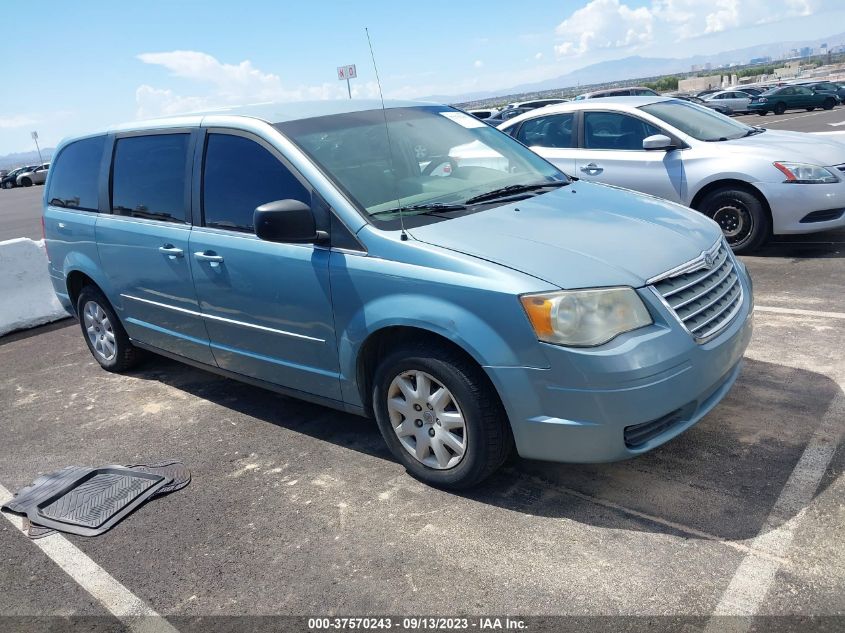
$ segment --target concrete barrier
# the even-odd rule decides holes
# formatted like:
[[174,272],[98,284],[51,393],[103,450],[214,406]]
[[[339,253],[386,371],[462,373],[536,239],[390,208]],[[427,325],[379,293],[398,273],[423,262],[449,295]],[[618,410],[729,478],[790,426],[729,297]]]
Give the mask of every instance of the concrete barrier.
[[69,316],[56,297],[47,270],[47,258],[43,239],[37,242],[27,238],[19,238],[0,242],[0,336],[16,330],[29,328],[65,318]]

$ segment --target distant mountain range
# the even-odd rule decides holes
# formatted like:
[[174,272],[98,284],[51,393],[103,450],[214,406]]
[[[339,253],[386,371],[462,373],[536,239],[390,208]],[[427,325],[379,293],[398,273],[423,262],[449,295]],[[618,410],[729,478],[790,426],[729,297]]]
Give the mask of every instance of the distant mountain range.
[[[21,166],[39,163],[39,155],[37,151],[30,151],[26,152],[12,153],[4,156],[0,156],[0,169],[12,169]],[[42,148],[41,153],[42,161],[49,161],[55,148]]]
[[808,46],[815,49],[825,42],[831,48],[845,44],[845,32],[830,36],[806,41],[779,42],[759,45],[712,54],[680,58],[656,58],[633,56],[593,64],[554,78],[492,91],[484,91],[454,95],[433,95],[422,99],[450,103],[469,102],[503,96],[590,85],[642,78],[649,78],[669,74],[690,73],[693,65],[703,66],[709,62],[714,68],[713,73],[718,74],[717,66],[735,63],[746,65],[751,58],[765,57],[780,58],[793,48],[798,49]]

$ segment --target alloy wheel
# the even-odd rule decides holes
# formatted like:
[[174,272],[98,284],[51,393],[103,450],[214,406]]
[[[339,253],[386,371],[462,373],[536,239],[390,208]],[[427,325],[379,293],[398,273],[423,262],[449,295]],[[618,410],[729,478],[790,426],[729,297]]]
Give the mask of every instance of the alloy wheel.
[[753,229],[753,217],[744,206],[731,204],[722,206],[713,213],[712,218],[721,228],[729,244],[733,246],[740,244],[748,238]]
[[428,373],[416,369],[398,374],[390,384],[387,394],[387,409],[392,427],[403,448],[418,461],[431,468],[441,470],[453,468],[460,463],[466,452],[468,436],[465,420],[457,401],[449,389]]
[[88,301],[85,305],[83,311],[83,321],[89,341],[95,353],[104,361],[110,361],[115,357],[117,347],[113,327],[107,314],[99,304],[94,301]]

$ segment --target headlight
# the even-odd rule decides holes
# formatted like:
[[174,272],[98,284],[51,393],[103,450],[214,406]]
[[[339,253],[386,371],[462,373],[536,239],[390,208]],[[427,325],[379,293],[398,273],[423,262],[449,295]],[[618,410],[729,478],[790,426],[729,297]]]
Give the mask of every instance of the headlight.
[[772,164],[785,175],[787,179],[785,182],[803,184],[830,183],[834,183],[838,182],[838,177],[831,171],[823,167],[810,164],[787,162],[776,162]]
[[520,299],[539,340],[554,344],[570,346],[596,346],[607,342],[625,332],[652,324],[651,316],[637,293],[630,286],[598,289],[565,291],[540,294],[522,295]]
[[759,97],[757,101],[755,102],[760,103],[765,103],[767,102],[767,98],[763,97]]

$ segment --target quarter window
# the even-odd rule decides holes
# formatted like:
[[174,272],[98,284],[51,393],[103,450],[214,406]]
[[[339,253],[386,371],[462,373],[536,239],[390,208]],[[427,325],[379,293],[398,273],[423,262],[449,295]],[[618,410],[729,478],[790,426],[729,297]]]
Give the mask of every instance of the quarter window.
[[104,135],[72,142],[63,149],[53,164],[48,199],[51,206],[92,211],[98,211],[98,190],[99,174],[105,140]]
[[269,151],[254,141],[240,136],[214,133],[208,135],[205,157],[203,180],[203,200],[205,226],[253,232],[253,211],[260,205],[278,200],[295,199],[310,205],[310,194],[295,176]]
[[187,223],[186,194],[186,178],[188,158],[189,133],[147,135],[121,138],[116,141],[113,163],[112,180],[112,212],[115,214],[148,219]]
[[572,137],[574,115],[570,113],[533,118],[524,122],[520,127],[516,138],[528,147],[535,146],[550,148],[573,148]]
[[635,117],[619,113],[609,112],[584,112],[584,121],[585,147],[590,149],[619,150],[643,150],[642,141],[649,136],[661,133],[659,129]]

